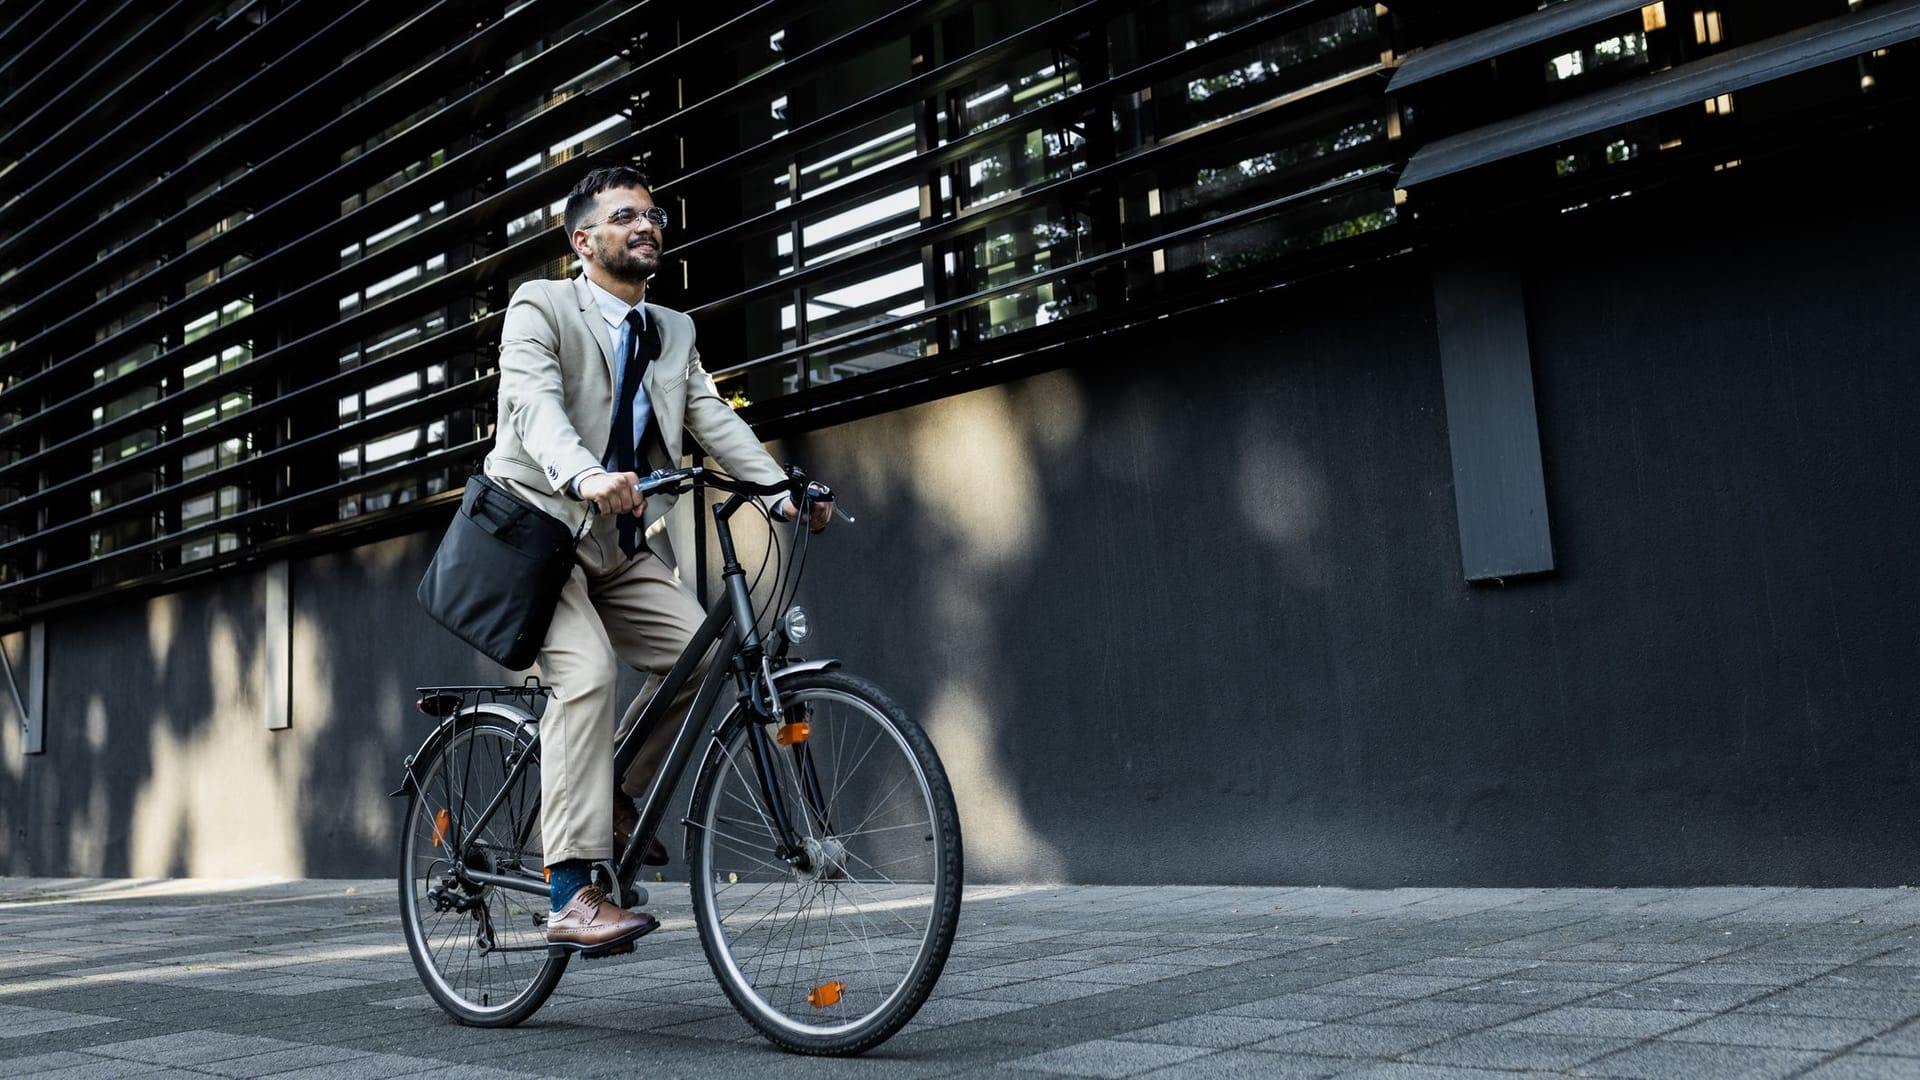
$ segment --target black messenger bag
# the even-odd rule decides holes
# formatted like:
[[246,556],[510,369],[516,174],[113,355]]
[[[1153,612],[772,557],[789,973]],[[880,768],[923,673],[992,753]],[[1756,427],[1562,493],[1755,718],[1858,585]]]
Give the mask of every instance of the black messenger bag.
[[547,634],[560,592],[572,569],[577,534],[562,522],[512,494],[486,476],[476,474],[467,481],[462,502],[416,590],[419,602],[438,623],[485,655],[509,669],[527,668],[536,658]]

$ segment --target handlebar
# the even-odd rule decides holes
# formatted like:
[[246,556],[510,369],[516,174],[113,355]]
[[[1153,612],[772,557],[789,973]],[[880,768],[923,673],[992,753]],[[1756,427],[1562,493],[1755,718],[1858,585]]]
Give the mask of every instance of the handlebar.
[[[707,487],[738,495],[754,496],[789,495],[797,507],[803,508],[812,503],[826,502],[833,507],[833,514],[850,522],[856,520],[837,504],[832,490],[825,484],[810,480],[799,468],[788,465],[786,481],[772,484],[759,484],[700,466],[656,470],[637,480],[635,490],[644,498],[661,493],[678,495],[697,487]],[[589,500],[588,504],[595,514],[600,513],[597,505]]]
[[[788,466],[788,480],[775,484],[758,484],[699,466],[657,470],[639,479],[636,489],[644,498],[659,493],[678,495],[694,487],[708,487],[740,495],[765,495],[788,494],[798,500],[807,489],[809,481],[799,469]],[[830,491],[825,495],[815,494],[812,498],[832,500]],[[823,490],[825,485],[815,485]]]
[[787,481],[776,484],[758,484],[698,466],[686,468],[657,470],[641,478],[635,489],[644,497],[663,491],[676,495],[694,487],[708,487],[738,495],[789,495],[797,507],[804,508],[810,504],[823,502],[831,505],[833,515],[851,523],[857,520],[839,505],[832,489],[823,483],[812,481],[797,467],[790,465],[786,467]]

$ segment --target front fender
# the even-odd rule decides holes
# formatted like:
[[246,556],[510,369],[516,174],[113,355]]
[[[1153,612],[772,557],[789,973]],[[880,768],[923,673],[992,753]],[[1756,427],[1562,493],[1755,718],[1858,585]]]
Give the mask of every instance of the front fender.
[[519,706],[504,702],[487,702],[467,707],[435,726],[416,751],[405,758],[403,764],[403,776],[399,787],[389,797],[405,796],[418,787],[417,767],[437,752],[459,722],[468,718],[484,715],[506,720],[514,725],[530,740],[538,736],[538,722],[531,712]]
[[[841,667],[841,662],[837,657],[791,664],[774,671],[773,678],[777,685],[795,676]],[[742,706],[736,703],[713,729],[706,751],[696,776],[703,776],[721,750],[721,745],[718,733],[726,729],[728,722]]]

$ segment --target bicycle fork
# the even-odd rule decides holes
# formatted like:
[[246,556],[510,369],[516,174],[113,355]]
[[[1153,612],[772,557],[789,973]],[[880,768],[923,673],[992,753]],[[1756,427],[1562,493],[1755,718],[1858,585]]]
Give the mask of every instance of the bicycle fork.
[[[752,676],[745,676],[742,688],[754,715],[746,730],[757,786],[778,840],[776,854],[804,874],[815,869],[805,838],[816,833],[832,833],[826,802],[811,749],[804,738],[805,720],[790,715],[800,710],[770,710],[755,691]],[[798,829],[781,790],[778,774],[781,747],[775,743],[785,743],[800,790],[803,808],[815,827]],[[777,725],[782,734],[778,737],[770,735],[768,729]],[[771,690],[772,680],[768,675],[766,686]]]
[[[781,796],[774,741],[768,734],[768,726],[783,724],[785,711],[781,704],[771,662],[759,633],[746,578],[734,547],[728,520],[745,498],[736,493],[715,510],[716,536],[723,560],[723,584],[728,593],[742,640],[734,669],[739,695],[754,715],[747,727],[749,751],[763,802],[778,840],[775,853],[800,873],[814,870],[812,857]],[[810,751],[801,735],[790,744],[808,808],[822,828],[826,828],[826,809]]]

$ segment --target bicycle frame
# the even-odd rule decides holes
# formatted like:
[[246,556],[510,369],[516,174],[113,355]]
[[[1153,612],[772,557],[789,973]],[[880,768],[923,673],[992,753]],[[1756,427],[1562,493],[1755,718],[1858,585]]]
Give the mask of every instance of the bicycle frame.
[[[706,669],[694,699],[641,803],[639,823],[625,851],[615,853],[614,876],[623,895],[633,892],[643,853],[657,830],[697,744],[704,736],[702,720],[712,710],[726,678],[736,681],[739,699],[763,721],[748,725],[749,743],[761,792],[782,841],[776,854],[803,869],[807,861],[771,772],[773,748],[764,725],[779,715],[777,692],[765,645],[758,633],[744,570],[738,561],[728,521],[746,498],[735,492],[714,511],[717,538],[723,558],[723,588],[685,649],[633,722],[613,754],[615,776],[625,775],[647,734],[659,722],[716,643],[722,645]],[[468,865],[469,838],[480,835],[524,772],[532,754],[523,751],[514,758],[504,782],[472,824],[453,823],[451,870],[463,881],[540,895],[551,894],[546,880],[482,871]],[[797,747],[809,783],[808,799],[818,799],[817,783],[803,747]],[[764,694],[755,692],[758,678],[764,678]],[[822,806],[810,808],[823,816]]]

